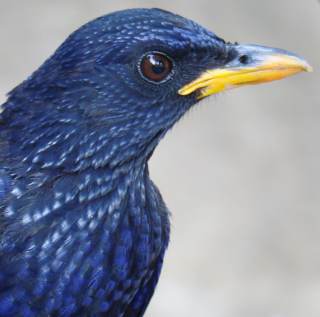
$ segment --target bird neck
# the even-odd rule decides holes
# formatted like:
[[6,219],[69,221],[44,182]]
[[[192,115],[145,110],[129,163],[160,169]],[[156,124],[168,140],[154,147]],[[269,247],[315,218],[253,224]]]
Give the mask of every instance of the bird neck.
[[[41,243],[42,247],[40,257],[50,256],[46,253],[63,246],[68,236],[77,237],[79,244],[87,243],[87,240],[98,239],[105,236],[105,231],[112,236],[127,229],[138,235],[147,230],[149,235],[151,235],[150,246],[154,255],[159,254],[161,248],[167,244],[169,228],[167,210],[160,194],[150,179],[147,164],[138,167],[128,163],[112,169],[104,167],[95,170],[91,167],[79,172],[58,174],[54,175],[42,173],[28,175],[33,179],[32,183],[26,184],[24,180],[17,181],[12,191],[11,203],[5,213],[9,226],[14,225],[15,229],[7,235],[4,244],[10,247],[15,238],[16,232],[31,237],[30,243]],[[39,251],[39,246],[35,246],[35,254]],[[40,198],[36,200],[29,198],[36,196]]]
[[[135,133],[141,130],[140,126],[131,125],[129,130],[125,130],[126,124],[116,126],[111,122],[99,125],[79,119],[78,115],[73,112],[56,113],[59,109],[46,113],[42,110],[23,108],[20,102],[10,99],[2,115],[4,123],[0,139],[5,149],[0,155],[16,181],[12,193],[12,203],[5,212],[9,222],[21,225],[15,232],[24,231],[27,236],[48,238],[64,236],[76,232],[82,236],[99,237],[102,233],[104,224],[113,234],[128,222],[138,233],[142,219],[147,225],[168,228],[167,211],[159,193],[149,178],[148,167],[148,160],[164,132],[148,133]],[[168,237],[168,229],[163,229],[166,233],[164,237]],[[159,217],[162,219],[159,226]]]
[[[122,135],[120,131],[106,125],[100,126],[89,125],[69,115],[55,117],[55,113],[50,113],[46,116],[41,112],[42,121],[38,119],[36,112],[26,112],[25,117],[22,110],[15,112],[7,103],[6,110],[2,115],[5,123],[0,138],[5,149],[0,155],[11,173],[17,180],[13,193],[13,199],[20,210],[9,209],[7,214],[13,217],[22,215],[22,224],[29,226],[33,224],[45,223],[50,219],[55,223],[64,221],[72,213],[78,220],[82,217],[93,218],[93,208],[98,218],[105,214],[112,214],[112,209],[118,214],[122,204],[127,202],[129,198],[134,200],[135,204],[145,209],[147,195],[152,196],[160,205],[161,197],[149,178],[148,165],[148,160],[161,137],[160,133],[149,136],[148,142],[139,143],[139,137],[134,137],[129,133]],[[30,203],[32,194],[42,197],[41,203],[34,206]],[[66,214],[65,210],[78,210]]]

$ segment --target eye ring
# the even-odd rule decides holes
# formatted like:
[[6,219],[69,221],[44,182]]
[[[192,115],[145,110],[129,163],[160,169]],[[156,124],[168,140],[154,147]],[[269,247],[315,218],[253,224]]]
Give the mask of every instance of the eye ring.
[[172,59],[166,54],[162,52],[156,51],[151,51],[144,54],[139,61],[138,65],[138,69],[140,74],[143,79],[151,83],[156,84],[161,84],[166,82],[171,79],[174,73],[174,63]]

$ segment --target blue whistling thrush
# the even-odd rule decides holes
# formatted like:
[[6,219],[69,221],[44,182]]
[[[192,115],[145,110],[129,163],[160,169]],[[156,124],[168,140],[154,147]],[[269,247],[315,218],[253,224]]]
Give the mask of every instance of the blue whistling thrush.
[[0,117],[0,316],[86,316],[135,317],[142,316],[151,298],[158,280],[169,238],[168,211],[157,188],[149,178],[148,161],[159,141],[189,108],[205,97],[233,87],[275,80],[311,68],[303,59],[286,51],[254,45],[241,45],[227,42],[188,19],[159,9],[132,9],[109,14],[88,23],[72,34],[42,66],[9,94]]

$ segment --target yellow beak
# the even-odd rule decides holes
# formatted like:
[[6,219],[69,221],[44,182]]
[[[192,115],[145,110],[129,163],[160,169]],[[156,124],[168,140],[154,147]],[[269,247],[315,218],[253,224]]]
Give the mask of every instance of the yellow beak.
[[312,67],[302,58],[292,53],[283,50],[261,46],[253,45],[233,45],[237,53],[237,57],[223,67],[205,71],[198,78],[184,86],[178,92],[179,94],[185,96],[197,91],[197,95],[198,99],[230,89],[246,85],[252,85],[281,79],[303,71],[312,71]]

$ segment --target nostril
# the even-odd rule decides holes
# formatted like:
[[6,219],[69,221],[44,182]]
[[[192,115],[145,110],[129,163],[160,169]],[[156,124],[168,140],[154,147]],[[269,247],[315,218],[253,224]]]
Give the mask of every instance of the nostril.
[[239,58],[239,62],[242,64],[248,64],[249,60],[249,56],[247,55],[241,55]]

